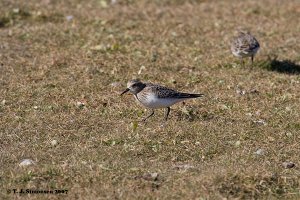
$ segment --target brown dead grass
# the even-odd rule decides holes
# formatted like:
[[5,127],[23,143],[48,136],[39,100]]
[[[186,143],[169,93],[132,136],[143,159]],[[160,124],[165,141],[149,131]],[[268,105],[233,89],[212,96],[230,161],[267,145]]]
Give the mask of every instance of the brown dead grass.
[[[1,1],[0,6],[0,133],[1,142],[0,161],[1,165],[0,176],[1,198],[18,198],[18,194],[7,194],[7,189],[68,189],[68,195],[21,195],[28,198],[133,199],[218,199],[227,198],[254,199],[299,198],[299,156],[300,108],[299,71],[300,59],[299,54],[300,6],[298,0],[279,1],[275,0],[255,1],[237,1],[233,0],[215,1],[121,1],[103,8],[103,1],[66,1],[44,0],[27,2],[13,1]],[[135,77],[165,85],[183,91],[205,93],[206,97],[173,106],[170,119],[165,127],[161,127],[162,111],[158,111],[146,124],[136,124],[136,120],[146,114],[144,109],[138,106],[130,95],[120,99],[118,95],[125,86],[126,81]],[[253,70],[240,66],[238,60],[231,55],[228,46],[235,29],[240,27],[249,29],[261,42],[261,49],[256,58]],[[18,163],[26,157],[36,161],[36,165],[19,168]],[[292,161],[296,166],[291,169],[282,168],[283,161]],[[263,155],[254,154],[259,149],[265,150]],[[51,145],[52,140],[58,140],[56,147]],[[86,106],[78,106],[76,102],[84,102]],[[142,65],[146,69],[137,74]],[[66,17],[71,15],[73,19],[68,21]]]

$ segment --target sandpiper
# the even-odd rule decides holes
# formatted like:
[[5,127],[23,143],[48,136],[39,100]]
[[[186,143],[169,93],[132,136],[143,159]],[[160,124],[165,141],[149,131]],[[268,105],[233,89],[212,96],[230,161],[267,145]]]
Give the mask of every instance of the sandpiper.
[[170,110],[170,106],[174,104],[188,99],[201,97],[204,95],[202,94],[197,94],[181,93],[163,86],[158,85],[150,83],[144,83],[139,80],[132,80],[127,83],[127,89],[120,94],[122,95],[129,91],[130,92],[135,96],[136,100],[142,104],[144,106],[151,109],[151,113],[141,121],[145,121],[149,118],[154,115],[154,109],[162,108],[166,108],[165,117],[164,115],[164,120],[167,121]]
[[253,62],[255,54],[256,54],[260,47],[260,45],[256,38],[248,32],[246,31],[239,31],[239,32],[238,36],[234,38],[231,44],[231,51],[233,54],[235,56],[240,58],[242,63],[243,63],[243,58],[246,57],[251,57],[251,67],[253,66]]

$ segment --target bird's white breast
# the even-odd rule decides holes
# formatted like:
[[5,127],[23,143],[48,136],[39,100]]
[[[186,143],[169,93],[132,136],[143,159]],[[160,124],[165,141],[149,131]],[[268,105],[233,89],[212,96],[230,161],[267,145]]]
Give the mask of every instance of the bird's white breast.
[[259,49],[259,47],[256,48],[251,51],[246,51],[242,49],[238,49],[232,50],[232,53],[237,57],[249,57],[256,54]]
[[137,95],[136,99],[143,105],[149,108],[153,108],[154,109],[159,108],[163,108],[171,106],[176,103],[184,100],[185,99],[168,98],[159,98],[154,94],[148,94],[146,98],[139,97],[139,95]]

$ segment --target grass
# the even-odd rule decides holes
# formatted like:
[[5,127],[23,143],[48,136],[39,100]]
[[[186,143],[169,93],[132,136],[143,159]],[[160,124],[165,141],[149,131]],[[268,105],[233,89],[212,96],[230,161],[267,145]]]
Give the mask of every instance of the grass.
[[[289,0],[282,4],[275,0],[255,1],[246,0],[202,1],[146,1],[118,1],[114,4],[103,0],[78,1],[44,1],[21,2],[17,1],[1,1],[0,6],[0,147],[0,175],[1,199],[15,198],[20,195],[24,198],[111,199],[234,199],[300,199],[299,183],[299,135],[300,127],[299,82],[300,49],[299,42],[299,12],[297,0]],[[164,112],[159,111],[145,124],[136,123],[147,111],[135,103],[132,96],[126,95],[122,98],[118,95],[126,86],[126,82],[133,78],[138,78],[171,87],[181,91],[205,93],[205,98],[190,101],[173,106],[166,126],[160,127]],[[228,44],[237,27],[249,29],[261,42],[261,49],[255,59],[254,69],[250,71],[248,66],[240,66],[239,61],[231,55]],[[68,194],[8,194],[8,189],[68,190]],[[26,167],[19,167],[20,160],[27,158],[37,163]],[[281,165],[288,160],[296,164],[288,170]],[[261,149],[264,154],[256,154]]]

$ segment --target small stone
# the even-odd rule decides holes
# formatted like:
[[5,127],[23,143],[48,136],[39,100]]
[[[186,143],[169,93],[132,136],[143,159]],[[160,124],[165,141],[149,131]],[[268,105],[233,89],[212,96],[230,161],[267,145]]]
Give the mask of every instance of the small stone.
[[6,100],[5,99],[1,101],[1,105],[3,105],[3,107],[6,103]]
[[237,88],[236,93],[240,95],[245,95],[246,93],[246,91],[244,90],[238,89]]
[[195,42],[194,40],[194,45],[199,45],[200,43],[200,41],[196,40]]
[[254,123],[260,125],[264,125],[264,126],[268,124],[262,119],[257,120],[253,121]]
[[246,113],[246,116],[252,117],[253,116],[252,113]]
[[220,84],[224,84],[225,81],[223,80],[219,80],[218,83]]
[[270,136],[268,136],[268,140],[272,142],[276,141],[275,140],[275,138]]
[[81,161],[82,164],[85,165],[88,163],[85,161]]
[[82,109],[83,108],[85,107],[85,103],[80,101],[77,101],[76,104],[77,107]]
[[108,7],[108,5],[106,1],[104,0],[102,0],[99,2],[101,7],[106,8]]
[[52,146],[56,146],[58,144],[57,140],[52,140],[51,143]]
[[187,142],[187,144],[191,141],[187,140],[184,140],[179,143],[184,144],[186,144]]
[[139,168],[134,167],[132,168],[128,169],[131,171],[139,171]]
[[74,17],[72,15],[68,15],[67,17],[66,15],[66,20],[69,21],[71,21]]
[[295,164],[293,162],[287,161],[285,162],[283,162],[282,165],[283,167],[289,169],[295,167]]
[[117,0],[111,0],[111,3],[112,5],[117,3]]
[[220,106],[222,110],[226,110],[230,109],[230,107],[224,104],[220,105]]
[[36,110],[38,109],[38,106],[36,106],[32,107]]
[[174,37],[178,36],[177,35],[177,33],[173,31],[172,33],[171,31],[171,35]]
[[115,82],[111,83],[112,88],[113,87],[116,87],[121,86],[121,83],[119,82]]
[[255,155],[261,155],[261,156],[265,154],[265,151],[263,149],[259,149],[253,153],[257,154]]
[[27,166],[35,164],[35,162],[33,160],[29,159],[23,159],[19,164],[19,166]]
[[135,179],[143,179],[147,181],[156,181],[158,180],[159,174],[155,172],[156,173],[146,173],[142,175],[136,176],[135,175]]
[[294,135],[290,132],[287,132],[286,135],[288,137],[292,137]]
[[154,179],[158,179],[157,178],[159,174],[155,172],[156,173],[151,173],[151,177]]
[[18,8],[14,8],[13,11],[13,13],[19,13],[20,9]]
[[288,112],[292,110],[290,106],[289,108],[288,105],[285,109],[287,110],[285,111],[289,111]]
[[235,146],[238,147],[242,144],[241,143],[239,140],[235,142]]
[[106,51],[106,49],[105,45],[101,44],[100,44],[98,45],[97,45],[90,47],[90,49],[96,51],[100,51],[101,50]]

